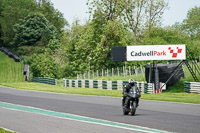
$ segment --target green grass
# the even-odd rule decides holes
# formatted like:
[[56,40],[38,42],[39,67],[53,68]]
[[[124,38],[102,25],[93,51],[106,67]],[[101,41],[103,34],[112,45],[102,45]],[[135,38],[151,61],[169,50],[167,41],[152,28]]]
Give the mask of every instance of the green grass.
[[1,52],[0,53],[0,83],[5,83],[16,82],[20,82],[24,81],[23,70],[23,63],[16,62],[12,59],[8,57],[8,56]]
[[7,87],[11,87],[19,89],[32,90],[43,91],[59,93],[72,94],[90,95],[104,96],[119,97],[123,94],[120,93],[122,92],[118,90],[108,91],[110,90],[99,89],[83,88],[67,87],[63,87],[59,85],[49,85],[40,83],[26,82],[20,82],[16,83],[0,83],[0,85],[7,86]]
[[[102,96],[121,97],[122,95],[122,91],[120,90],[108,90],[100,89],[82,88],[63,87],[60,85],[56,85],[58,86],[43,84],[39,83],[23,82],[19,82],[17,83],[0,83],[0,85],[11,87],[19,89],[32,90],[42,91],[59,93],[72,94],[91,95]],[[142,95],[141,99],[148,100],[167,101],[172,102],[176,102],[191,103],[200,104],[200,94],[196,94],[184,93],[185,92],[179,93],[168,92],[164,92],[161,94],[142,94]]]
[[15,132],[8,131],[2,128],[0,128],[0,133],[13,133]]
[[[187,81],[191,82],[195,82],[191,74],[187,68],[186,67],[185,65],[183,68],[185,76],[184,78],[180,78],[182,79],[177,83],[172,86],[168,87],[166,91],[165,92],[177,93],[181,93],[184,92],[184,82]],[[197,74],[198,79],[200,79],[200,75]],[[197,64],[200,66],[200,63]]]

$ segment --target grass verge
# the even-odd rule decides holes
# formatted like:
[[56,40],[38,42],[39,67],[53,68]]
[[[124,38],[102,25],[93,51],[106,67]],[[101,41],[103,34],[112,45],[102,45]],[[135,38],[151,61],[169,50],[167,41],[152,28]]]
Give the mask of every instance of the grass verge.
[[[42,91],[59,93],[70,94],[92,95],[101,96],[122,97],[122,91],[120,90],[108,90],[100,89],[82,88],[63,87],[60,85],[56,85],[58,86],[44,84],[38,83],[19,82],[17,83],[0,83],[0,85],[4,86],[11,87],[19,89],[32,90]],[[200,94],[195,94],[180,92],[181,93],[168,92],[164,92],[160,94],[142,94],[142,95],[141,99],[148,100],[166,101],[171,102],[176,102],[189,103],[200,104]]]
[[0,128],[0,133],[13,133],[15,132],[8,131],[2,128]]
[[1,52],[0,53],[0,82],[2,83],[7,82],[5,83],[14,82],[20,82],[24,81],[24,77],[22,72],[23,70],[23,63],[16,62],[12,59],[8,57],[8,56]]

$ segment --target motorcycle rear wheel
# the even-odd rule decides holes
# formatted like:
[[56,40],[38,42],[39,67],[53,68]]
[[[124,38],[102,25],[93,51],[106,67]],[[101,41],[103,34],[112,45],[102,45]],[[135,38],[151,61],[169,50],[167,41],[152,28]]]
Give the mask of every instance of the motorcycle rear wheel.
[[128,115],[129,113],[130,112],[126,110],[128,109],[123,108],[123,113],[124,115]]

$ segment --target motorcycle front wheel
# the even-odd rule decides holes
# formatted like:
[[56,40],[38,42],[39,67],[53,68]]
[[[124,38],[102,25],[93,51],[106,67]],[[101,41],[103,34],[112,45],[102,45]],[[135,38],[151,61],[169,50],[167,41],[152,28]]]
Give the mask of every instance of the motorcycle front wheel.
[[133,101],[130,105],[130,112],[132,116],[135,115],[136,110],[137,106],[137,105],[136,101]]

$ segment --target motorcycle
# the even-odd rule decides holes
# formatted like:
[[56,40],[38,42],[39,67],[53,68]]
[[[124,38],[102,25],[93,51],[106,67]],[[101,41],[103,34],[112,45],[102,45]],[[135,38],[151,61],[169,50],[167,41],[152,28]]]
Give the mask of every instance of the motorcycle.
[[[129,93],[125,94],[126,96],[126,98],[122,98],[122,103],[123,113],[124,115],[128,115],[130,113],[131,115],[135,115],[136,109],[138,106],[140,95],[141,97],[139,89],[135,86],[134,86],[130,89]],[[127,102],[124,100],[128,100],[128,105],[125,106],[125,102]]]

